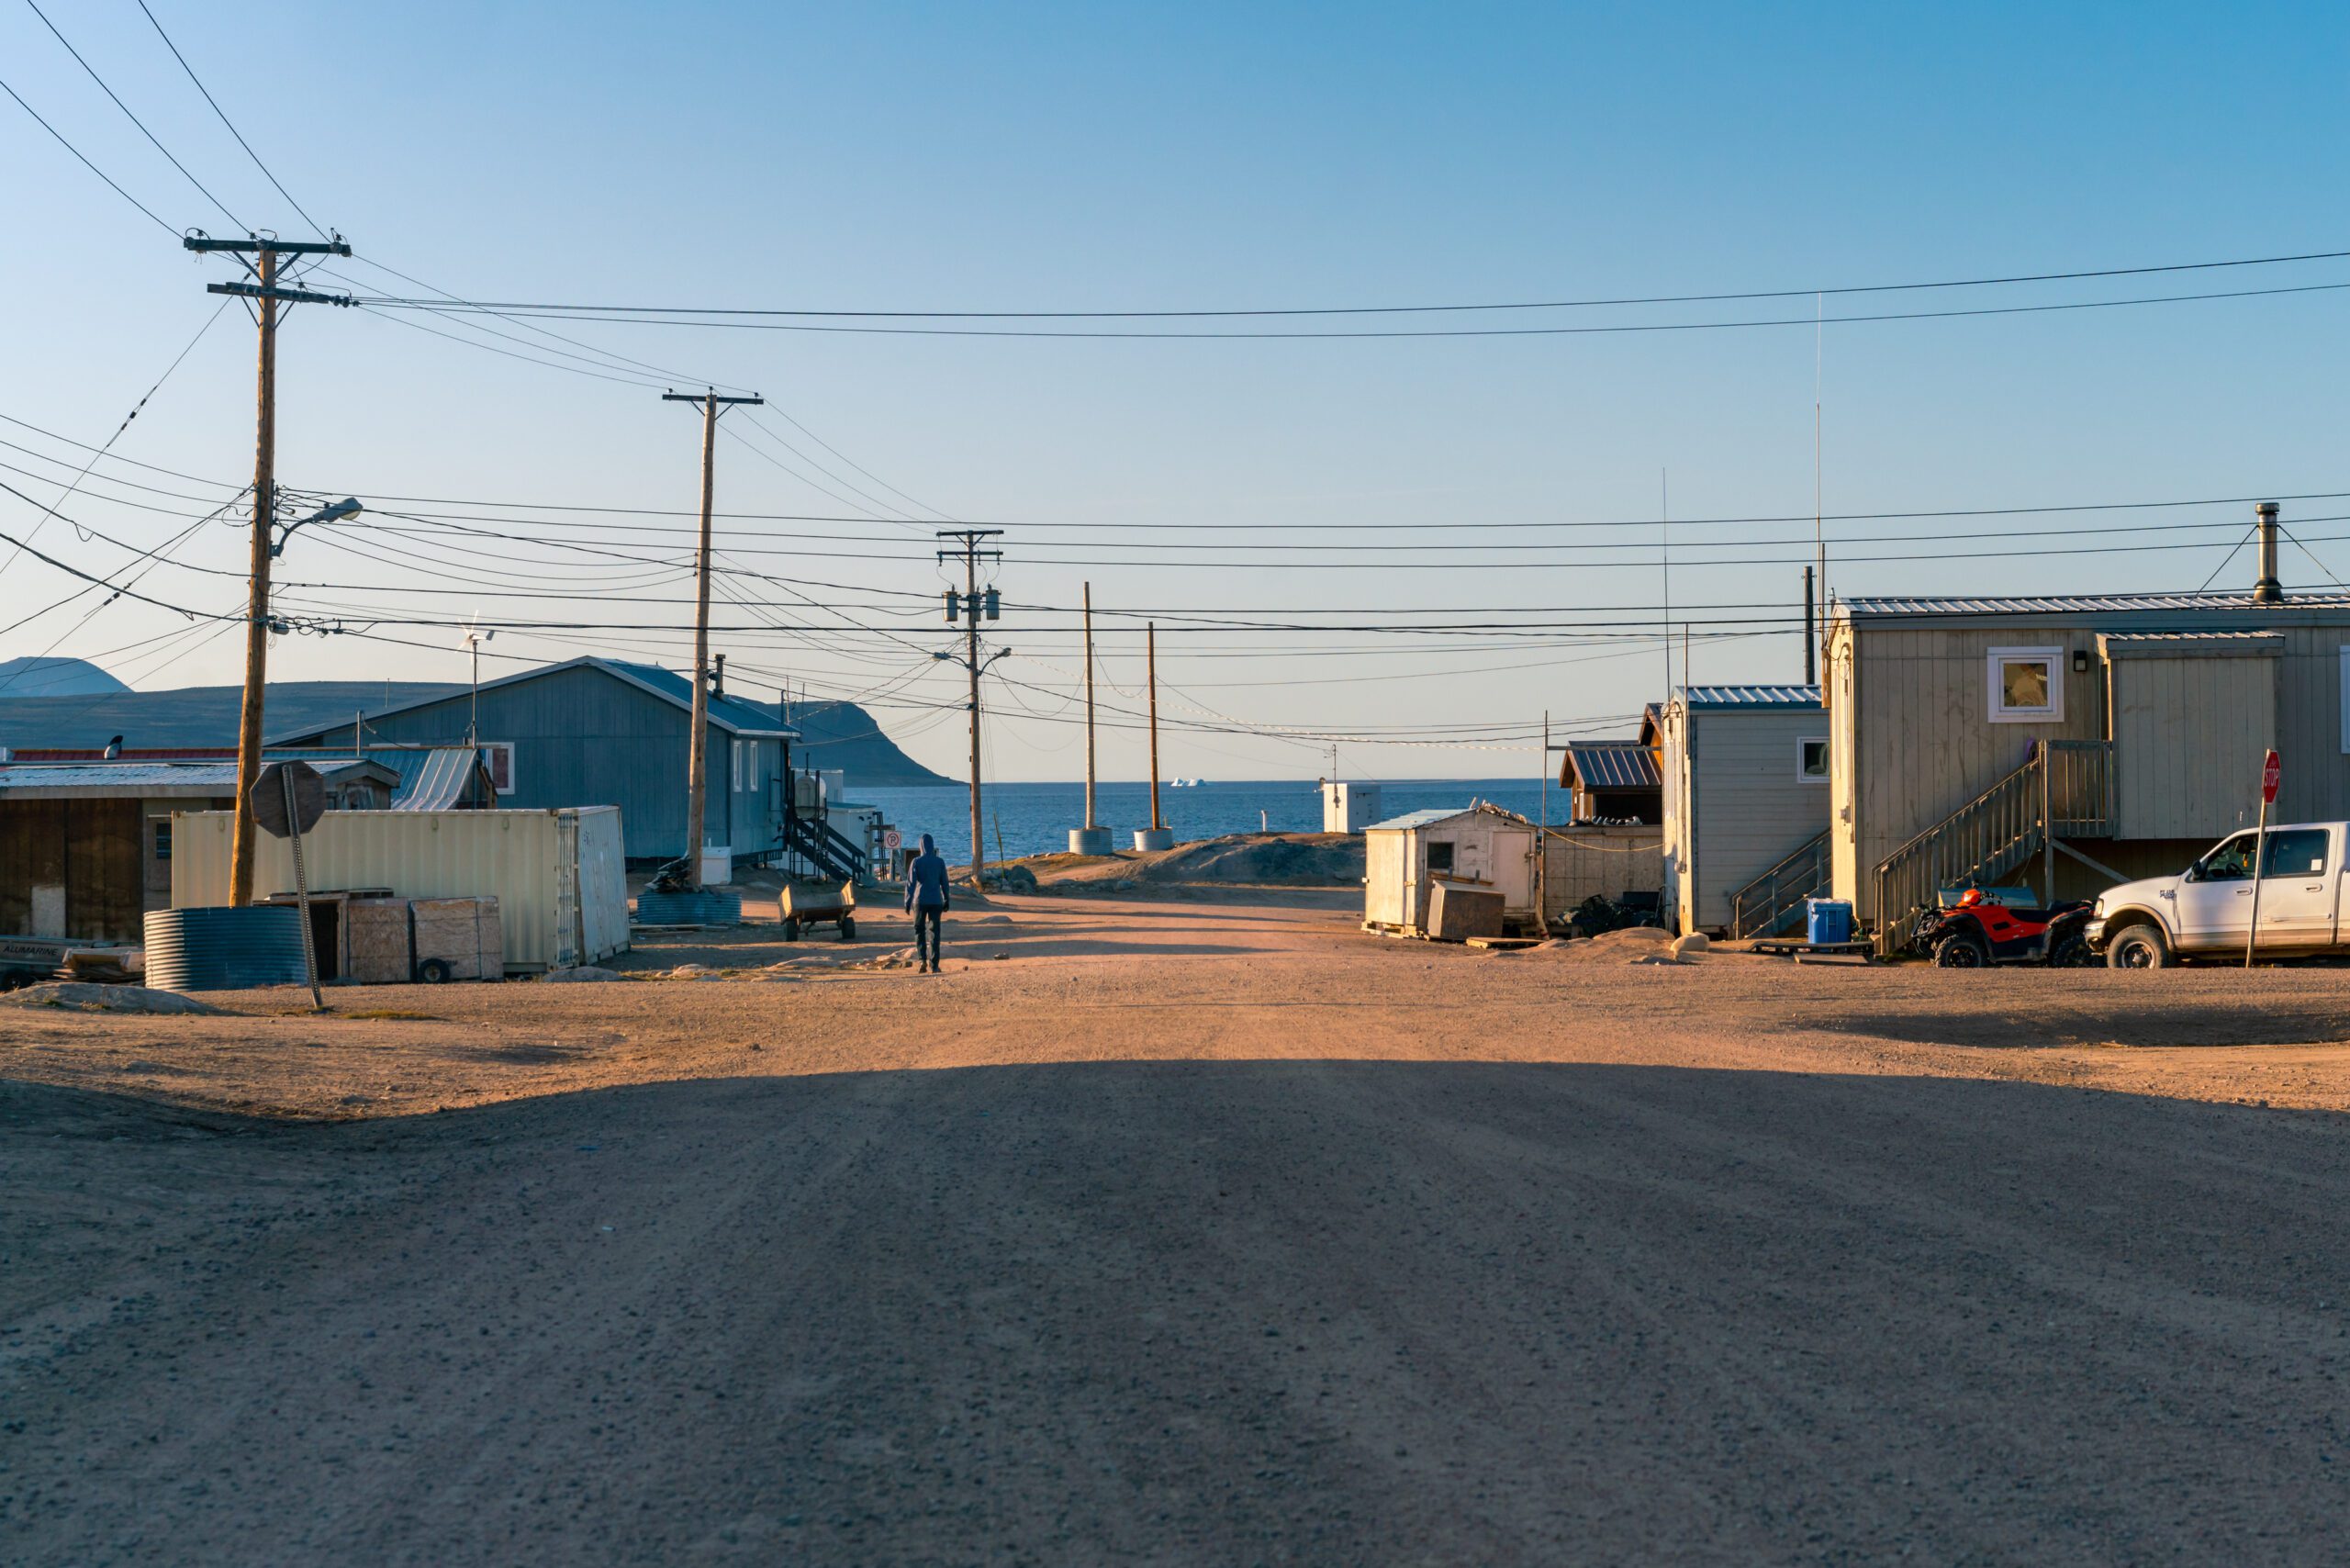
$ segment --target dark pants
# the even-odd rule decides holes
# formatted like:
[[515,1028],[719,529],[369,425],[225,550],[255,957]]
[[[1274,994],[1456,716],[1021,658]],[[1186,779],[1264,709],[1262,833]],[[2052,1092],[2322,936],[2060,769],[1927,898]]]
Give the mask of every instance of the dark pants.
[[919,906],[914,913],[914,924],[918,961],[934,969],[939,963],[941,942],[941,919],[944,910],[937,906]]

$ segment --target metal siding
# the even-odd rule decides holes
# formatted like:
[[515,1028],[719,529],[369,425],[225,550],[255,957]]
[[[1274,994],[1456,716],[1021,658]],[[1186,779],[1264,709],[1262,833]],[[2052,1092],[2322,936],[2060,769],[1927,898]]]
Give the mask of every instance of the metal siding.
[[[554,966],[565,944],[560,926],[555,864],[558,833],[555,813],[541,811],[420,812],[329,812],[303,841],[312,890],[392,888],[403,899],[495,895],[499,899],[505,961],[510,969]],[[224,905],[228,901],[231,813],[221,812],[175,814],[173,903],[177,908]],[[255,897],[295,890],[288,841],[261,835],[255,863]],[[609,905],[610,876],[604,873],[602,896]]]
[[2278,659],[2186,657],[2127,657],[2112,666],[2115,754],[2116,836],[2123,838],[2212,837],[2249,823],[2262,757],[2275,742]]
[[592,964],[627,948],[629,945],[629,913],[625,875],[621,814],[616,809],[590,808],[576,812],[577,894],[580,907],[582,961]]
[[1695,802],[1695,834],[1689,868],[1695,924],[1712,929],[1729,924],[1731,894],[1794,851],[1829,824],[1830,784],[1802,782],[1798,776],[1798,740],[1828,734],[1827,714],[1816,709],[1756,708],[1709,711],[1695,718],[1691,790]]
[[1693,819],[1688,753],[1691,724],[1686,700],[1694,698],[1694,692],[1664,708],[1658,724],[1662,759],[1662,790],[1661,811],[1661,882],[1663,914],[1668,930],[1687,930],[1681,913],[1694,908],[1694,889],[1689,876]]

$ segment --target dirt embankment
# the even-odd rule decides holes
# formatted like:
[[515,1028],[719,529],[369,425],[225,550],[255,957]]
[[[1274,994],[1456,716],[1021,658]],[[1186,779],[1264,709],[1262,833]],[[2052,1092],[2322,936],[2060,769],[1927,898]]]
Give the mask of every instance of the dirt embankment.
[[1362,837],[1340,834],[1242,834],[1194,841],[1163,851],[1119,851],[1106,857],[1056,854],[1023,857],[1013,863],[1035,875],[1040,891],[1133,892],[1189,886],[1319,888],[1360,885],[1366,867]]

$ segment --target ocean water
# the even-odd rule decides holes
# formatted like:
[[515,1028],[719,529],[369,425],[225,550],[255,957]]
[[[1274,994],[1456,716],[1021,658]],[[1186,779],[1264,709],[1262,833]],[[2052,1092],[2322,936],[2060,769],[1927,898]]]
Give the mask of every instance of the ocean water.
[[[1314,780],[1220,781],[1161,790],[1161,814],[1179,843],[1248,831],[1318,832],[1322,827],[1321,790]],[[987,786],[982,795],[989,859],[1067,850],[1069,831],[1084,824],[1082,783],[1006,783]],[[881,807],[910,845],[929,831],[950,865],[968,862],[968,793],[965,785],[887,789],[856,786],[852,779],[850,796],[854,802]],[[1481,799],[1534,818],[1539,807],[1538,780],[1517,778],[1382,781],[1380,815],[1386,818],[1427,808],[1465,807]],[[1119,849],[1131,848],[1133,830],[1149,826],[1148,785],[1142,782],[1104,782],[1097,788],[1097,815]],[[1553,785],[1549,807],[1555,821],[1567,812],[1566,795]]]

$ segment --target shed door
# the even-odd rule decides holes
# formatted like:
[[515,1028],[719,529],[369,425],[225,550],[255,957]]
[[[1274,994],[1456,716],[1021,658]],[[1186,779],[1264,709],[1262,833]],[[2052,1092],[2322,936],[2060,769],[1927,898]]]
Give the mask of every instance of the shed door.
[[2121,838],[2212,838],[2247,822],[2257,804],[2263,756],[2275,744],[2278,660],[2272,656],[2190,656],[2112,659],[2115,835]]

